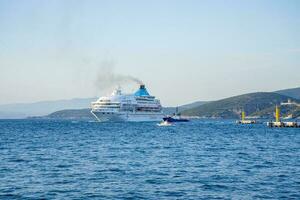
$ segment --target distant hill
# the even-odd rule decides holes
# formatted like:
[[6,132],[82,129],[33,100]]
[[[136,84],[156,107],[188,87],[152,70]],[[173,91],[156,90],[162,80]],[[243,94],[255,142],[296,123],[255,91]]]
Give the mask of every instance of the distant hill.
[[296,88],[294,88],[282,90],[276,91],[274,92],[276,93],[287,96],[292,97],[296,99],[300,99],[300,87]]
[[[178,107],[178,112],[181,112],[187,109],[189,109],[202,105],[209,102],[206,101],[197,101],[195,102],[179,106]],[[169,115],[174,114],[172,113],[176,113],[176,107],[164,107],[163,110],[164,114]]]
[[96,98],[76,98],[74,99],[65,100],[49,101],[44,101],[33,103],[24,103],[12,104],[0,105],[0,119],[7,118],[5,119],[19,118],[23,118],[33,116],[40,116],[47,115],[51,113],[59,110],[68,109],[78,109],[87,108],[89,107],[91,102],[96,100]]
[[275,105],[280,103],[285,102],[289,99],[292,99],[293,101],[297,101],[296,99],[275,93],[263,92],[256,92],[258,93],[253,93],[236,96],[220,100],[207,103],[203,105],[198,106],[194,108],[188,109],[182,112],[183,115],[187,115],[205,117],[228,118],[239,118],[241,110],[245,110],[247,115],[251,115],[260,111],[267,109],[274,110]]

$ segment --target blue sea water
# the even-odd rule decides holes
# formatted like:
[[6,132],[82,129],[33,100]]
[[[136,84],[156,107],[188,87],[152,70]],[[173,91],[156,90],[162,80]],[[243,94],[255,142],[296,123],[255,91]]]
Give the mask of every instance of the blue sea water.
[[178,124],[172,127],[159,127],[154,123],[108,123],[36,120],[0,120],[0,199],[172,199],[300,199],[300,129],[291,129],[287,128],[277,129],[267,128],[264,124],[252,125],[236,125],[233,121],[199,120]]

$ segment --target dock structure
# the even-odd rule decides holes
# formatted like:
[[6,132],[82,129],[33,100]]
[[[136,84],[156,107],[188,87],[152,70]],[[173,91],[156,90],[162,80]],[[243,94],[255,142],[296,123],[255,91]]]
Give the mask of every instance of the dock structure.
[[300,124],[299,124],[296,122],[280,122],[282,121],[278,122],[271,122],[273,121],[269,122],[266,124],[270,127],[281,128],[285,127],[290,128],[300,128]]
[[276,105],[275,112],[275,122],[272,121],[267,123],[268,127],[273,127],[280,128],[284,127],[293,128],[300,128],[300,124],[296,122],[284,122],[280,121],[280,108],[277,106]]
[[241,120],[236,121],[237,124],[254,124],[257,122],[254,120],[247,120],[246,118],[245,111],[242,111],[241,116]]

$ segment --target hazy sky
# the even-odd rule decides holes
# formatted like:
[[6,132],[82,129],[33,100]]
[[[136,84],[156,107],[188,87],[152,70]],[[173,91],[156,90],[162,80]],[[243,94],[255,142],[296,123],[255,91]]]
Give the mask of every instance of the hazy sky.
[[144,81],[150,93],[160,98],[163,105],[176,105],[201,100],[212,100],[255,91],[269,91],[300,86],[300,0],[238,0],[234,1],[224,0],[191,1],[187,0],[175,1],[157,0],[117,1],[61,0],[27,1],[0,0],[0,104],[20,102],[33,102],[43,100],[65,99],[77,97],[94,97],[108,92],[98,90],[95,83],[104,63],[113,63],[114,71],[119,74],[134,76]]

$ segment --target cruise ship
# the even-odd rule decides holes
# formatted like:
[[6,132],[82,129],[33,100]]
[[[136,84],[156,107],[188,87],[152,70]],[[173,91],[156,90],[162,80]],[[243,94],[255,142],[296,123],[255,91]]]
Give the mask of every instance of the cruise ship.
[[162,111],[162,107],[159,99],[156,99],[155,96],[151,96],[148,92],[144,84],[142,84],[136,92],[132,94],[123,94],[119,86],[113,93],[109,96],[100,97],[97,101],[91,103],[92,108],[91,112],[95,117],[98,121],[102,122],[107,121],[133,121],[137,122],[148,121],[160,121],[163,119],[164,115]]

